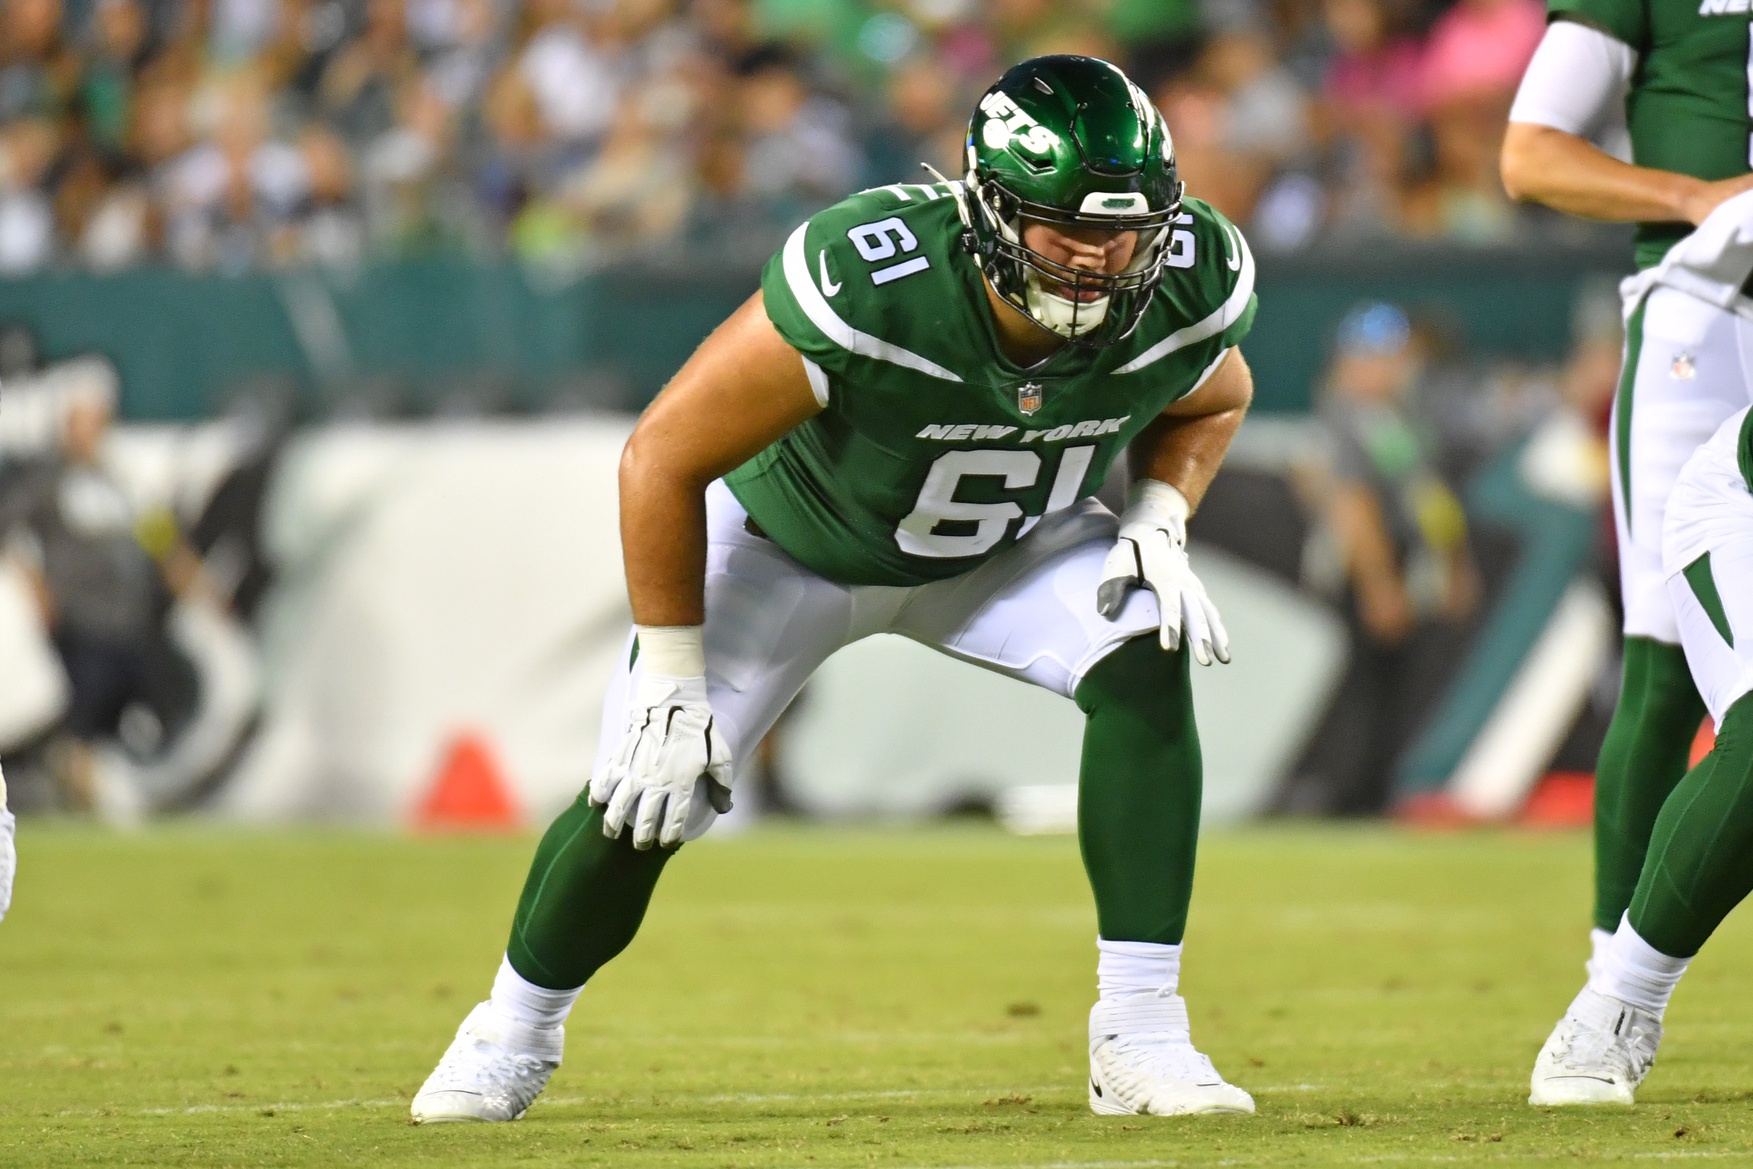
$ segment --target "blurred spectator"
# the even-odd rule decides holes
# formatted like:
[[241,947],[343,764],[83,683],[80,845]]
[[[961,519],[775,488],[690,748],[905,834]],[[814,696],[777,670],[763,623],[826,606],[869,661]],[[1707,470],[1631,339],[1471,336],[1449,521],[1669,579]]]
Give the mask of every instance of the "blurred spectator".
[[885,116],[866,140],[867,166],[864,181],[868,187],[898,182],[923,181],[920,163],[928,163],[946,175],[959,176],[963,165],[962,154],[971,95],[961,93],[953,74],[934,59],[919,56],[901,64],[887,80]]
[[1438,108],[1456,103],[1478,103],[1506,114],[1521,76],[1544,33],[1547,14],[1538,0],[1461,0],[1435,21],[1423,60],[1422,100],[1427,107]]
[[1321,80],[1320,113],[1333,143],[1332,221],[1345,234],[1380,234],[1394,230],[1400,219],[1399,199],[1409,140],[1422,104],[1422,54],[1417,40],[1396,26],[1384,0],[1326,0],[1323,6],[1325,29],[1336,50]]
[[1466,521],[1459,503],[1437,474],[1435,454],[1408,412],[1408,402],[1423,362],[1408,317],[1396,306],[1370,302],[1353,308],[1339,326],[1334,359],[1318,411],[1329,441],[1331,458],[1319,490],[1319,505],[1338,550],[1344,573],[1342,608],[1351,634],[1350,660],[1329,711],[1282,798],[1283,809],[1300,814],[1368,815],[1385,808],[1397,759],[1441,695],[1437,688],[1448,676],[1437,664],[1454,658],[1452,624],[1470,615],[1478,601],[1479,581],[1468,551]]
[[136,87],[136,72],[144,62],[148,47],[148,15],[138,0],[98,0],[91,23],[90,46],[80,81],[80,97],[84,108],[87,130],[95,147],[111,160],[119,160],[126,150]]
[[0,25],[0,122],[11,122],[25,118],[54,120],[62,114],[78,80],[79,62],[75,54],[64,44],[61,30],[63,13],[59,0],[6,0]]
[[509,83],[526,88],[543,137],[559,146],[580,152],[597,141],[608,129],[622,84],[620,48],[610,37],[607,20],[585,22],[582,10],[567,0],[532,0],[527,7],[527,17],[535,31],[517,58]]
[[46,120],[30,119],[13,122],[0,131],[0,274],[14,274],[30,271],[48,262],[56,243],[53,208],[43,184],[58,148],[56,127]]
[[87,387],[68,402],[59,447],[53,454],[9,471],[5,493],[0,498],[0,534],[7,554],[27,568],[72,690],[62,729],[73,741],[69,764],[64,770],[75,803],[90,803],[88,745],[120,736],[142,754],[157,748],[192,705],[192,681],[188,666],[166,639],[162,618],[169,596],[156,562],[136,538],[137,514],[123,488],[104,466],[104,448],[115,404],[108,385]]
[[357,39],[336,53],[322,74],[318,92],[319,108],[329,122],[354,148],[361,148],[394,123],[393,98],[401,82],[415,71],[416,60],[407,36],[405,0],[368,0],[365,29]]
[[295,146],[272,137],[269,97],[256,76],[244,73],[206,91],[200,98],[211,130],[205,138],[169,164],[164,175],[168,250],[178,262],[191,267],[218,265],[234,272],[251,264],[292,258],[297,251],[292,219],[310,195],[311,175],[305,158]]
[[862,159],[851,137],[850,117],[845,107],[821,94],[813,93],[790,55],[774,51],[761,54],[750,62],[740,88],[741,127],[747,137],[742,188],[755,198],[792,217],[812,206],[828,202],[853,190],[862,169]]

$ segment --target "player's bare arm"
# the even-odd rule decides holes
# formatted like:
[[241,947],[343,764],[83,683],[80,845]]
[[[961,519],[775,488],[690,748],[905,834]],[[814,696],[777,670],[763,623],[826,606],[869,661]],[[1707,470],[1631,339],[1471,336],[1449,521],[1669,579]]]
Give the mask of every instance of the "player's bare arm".
[[1211,482],[1252,398],[1252,379],[1245,361],[1233,347],[1219,358],[1217,368],[1191,393],[1170,405],[1130,443],[1133,477],[1117,543],[1108,556],[1097,596],[1098,610],[1106,616],[1117,612],[1133,588],[1144,587],[1156,594],[1159,611],[1159,640],[1164,649],[1179,649],[1184,639],[1201,665],[1230,661],[1228,636],[1218,611],[1192,569],[1186,550],[1186,522]]
[[1506,193],[1517,200],[1535,202],[1578,217],[1611,222],[1669,221],[1699,224],[1723,201],[1753,187],[1753,174],[1711,182],[1676,173],[1633,165],[1616,159],[1579,135],[1543,125],[1511,121],[1506,132],[1500,163]]
[[635,622],[644,627],[700,626],[704,619],[703,588],[706,540],[704,493],[708,485],[822,409],[813,393],[799,355],[776,333],[757,292],[707,338],[641,417],[624,451],[619,470],[621,532],[629,596]]
[[677,845],[689,827],[731,807],[732,760],[707,695],[704,639],[707,526],[705,495],[707,486],[821,410],[799,355],[775,332],[757,292],[704,342],[641,418],[623,453],[619,478],[625,570],[637,634],[636,649],[646,657],[623,742],[611,761],[591,777],[591,800],[603,808],[605,834],[614,838],[630,827],[635,849]]
[[1167,407],[1131,444],[1129,451],[1133,479],[1153,479],[1174,486],[1195,510],[1199,506],[1251,404],[1253,389],[1252,373],[1239,349],[1229,349],[1207,381],[1191,394]]

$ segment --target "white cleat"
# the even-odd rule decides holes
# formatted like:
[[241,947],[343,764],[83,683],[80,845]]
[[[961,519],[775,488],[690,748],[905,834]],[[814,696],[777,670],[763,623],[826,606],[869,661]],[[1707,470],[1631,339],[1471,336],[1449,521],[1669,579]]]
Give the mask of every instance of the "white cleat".
[[538,1029],[503,1023],[492,1015],[488,1002],[477,1005],[461,1025],[453,1042],[411,1103],[411,1113],[414,1123],[510,1121],[520,1118],[539,1095],[562,1060],[564,1028]]
[[1540,1051],[1532,1074],[1529,1104],[1539,1106],[1633,1104],[1636,1091],[1652,1066],[1663,1031],[1657,1017],[1620,1000],[1585,988],[1579,993]]
[[1136,1115],[1253,1114],[1256,1107],[1249,1093],[1225,1082],[1208,1059],[1192,1045],[1185,999],[1178,996],[1140,996],[1118,1001],[1098,1001],[1090,1013],[1090,1063],[1089,1102],[1093,1113],[1109,1115]]

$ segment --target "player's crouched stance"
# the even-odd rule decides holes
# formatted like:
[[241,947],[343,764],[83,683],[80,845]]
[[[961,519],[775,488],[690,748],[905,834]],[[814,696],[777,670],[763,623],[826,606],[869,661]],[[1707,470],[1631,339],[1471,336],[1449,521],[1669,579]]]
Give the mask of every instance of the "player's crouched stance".
[[1663,567],[1688,667],[1717,727],[1716,746],[1677,786],[1661,807],[1635,894],[1619,926],[1591,961],[1588,981],[1539,1054],[1532,1078],[1530,1103],[1538,1105],[1631,1104],[1657,1053],[1665,1008],[1687,965],[1729,912],[1753,890],[1753,415],[1742,408],[1689,458],[1668,500],[1663,535]]
[[[1100,1000],[1090,1014],[1090,1105],[1112,1114],[1249,1113],[1254,1103],[1194,1047],[1177,985],[1197,834],[1201,779],[1188,661],[1228,660],[1227,634],[1188,561],[1184,528],[1246,410],[1252,383],[1235,346],[1252,322],[1254,265],[1239,232],[1207,205],[1183,197],[1163,119],[1117,68],[1085,57],[1043,57],[1013,68],[982,99],[970,125],[965,181],[888,186],[855,196],[800,226],[764,271],[762,289],[707,341],[642,417],[621,463],[622,534],[635,633],[605,706],[601,752],[587,794],[552,825],[539,847],[490,999],[474,1009],[411,1107],[416,1121],[514,1120],[528,1108],[562,1058],[562,1022],[588,979],[632,940],[664,864],[729,806],[733,775],[809,676],[837,648],[888,631],[1074,699],[1087,716],[1080,779],[1080,839],[1098,910]],[[1089,497],[1128,446],[1135,483],[1120,521]]]

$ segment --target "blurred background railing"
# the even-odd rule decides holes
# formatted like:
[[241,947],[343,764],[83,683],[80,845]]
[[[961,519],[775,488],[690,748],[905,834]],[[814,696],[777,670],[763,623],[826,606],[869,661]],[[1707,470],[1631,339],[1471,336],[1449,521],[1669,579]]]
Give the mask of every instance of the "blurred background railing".
[[[473,415],[577,409],[638,410],[705,335],[757,286],[759,268],[703,256],[691,265],[618,265],[565,278],[512,261],[484,262],[455,257],[380,263],[344,273],[319,268],[217,275],[152,266],[117,275],[59,272],[0,281],[0,319],[32,327],[51,359],[95,351],[111,359],[121,377],[123,418],[145,421],[195,420],[209,415],[237,390],[264,376],[283,379],[307,417]],[[1600,292],[1623,267],[1627,244],[1619,240],[1588,248],[1533,244],[1512,249],[1396,242],[1365,248],[1318,247],[1259,260],[1260,323],[1245,348],[1257,380],[1257,411],[1307,412],[1339,317],[1362,298],[1384,299],[1405,305],[1444,333],[1453,349],[1479,359],[1541,364],[1564,358],[1578,297]]]

